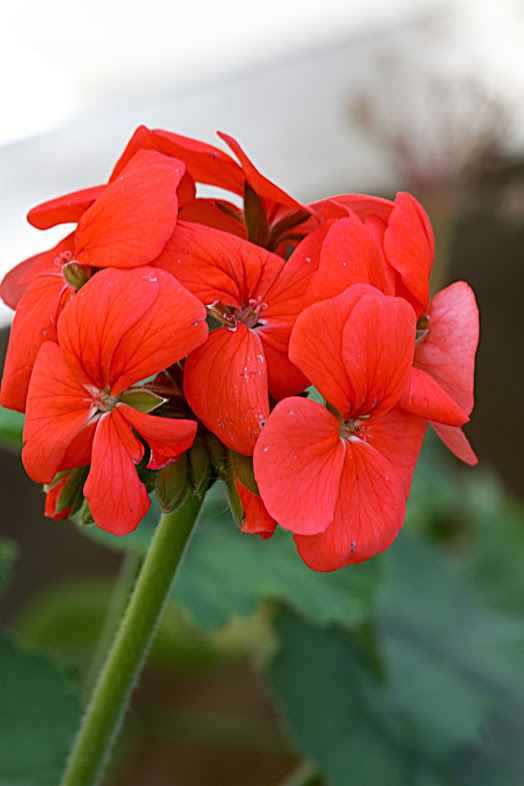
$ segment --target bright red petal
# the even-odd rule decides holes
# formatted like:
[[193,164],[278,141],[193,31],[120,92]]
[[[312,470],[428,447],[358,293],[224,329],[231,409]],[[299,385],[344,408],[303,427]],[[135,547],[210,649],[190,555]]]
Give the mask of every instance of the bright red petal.
[[116,405],[119,412],[145,440],[151,449],[151,456],[147,468],[152,469],[160,469],[171,461],[177,459],[181,454],[192,446],[197,428],[197,421],[165,418],[141,412],[125,404],[120,403]]
[[[50,483],[59,469],[70,444],[86,426],[89,419],[93,413],[93,406],[86,389],[82,386],[65,361],[56,343],[46,342],[41,348],[35,363],[27,400],[27,411],[24,429],[24,448],[22,452],[22,459],[27,472],[32,479],[40,483]],[[84,464],[82,456],[76,466]]]
[[73,192],[43,203],[30,210],[27,216],[28,223],[39,229],[47,229],[59,224],[74,222],[78,222],[84,213],[102,193],[107,186],[100,185]]
[[355,214],[334,222],[326,234],[321,247],[319,266],[312,280],[308,295],[310,301],[319,301],[338,295],[351,285],[358,283],[369,284],[386,292],[386,284],[383,259],[379,248],[373,237]]
[[471,466],[478,464],[478,458],[472,449],[466,436],[460,428],[447,426],[439,423],[431,422],[432,427],[449,449],[461,460]]
[[429,278],[433,262],[434,252],[434,239],[429,219],[420,204],[408,193],[400,192],[395,199],[395,205],[389,218],[388,225],[384,237],[384,249],[388,263],[401,275],[403,283],[415,300],[414,308],[418,303],[417,316],[423,311],[429,299]]
[[103,415],[98,423],[93,443],[91,468],[84,487],[84,494],[89,504],[90,511],[97,526],[116,535],[124,535],[134,530],[148,511],[150,502],[146,489],[138,477],[135,465],[140,461],[144,448],[133,434],[130,426],[116,408],[115,409]]
[[317,571],[332,571],[349,564],[359,563],[383,551],[391,545],[402,526],[405,513],[405,505],[402,485],[389,461],[367,443],[356,440],[348,445],[340,479],[339,493],[332,522],[323,533],[309,537],[295,535],[294,539],[301,557],[310,568]]
[[179,220],[185,222],[194,222],[212,227],[233,234],[247,240],[247,231],[243,219],[243,214],[241,210],[231,203],[221,200],[213,199],[197,198],[186,204],[179,212]]
[[262,197],[281,205],[302,209],[302,205],[265,177],[258,171],[244,152],[239,143],[230,136],[222,132],[217,132],[219,137],[226,143],[236,156],[240,162],[247,181],[260,198]]
[[69,365],[86,384],[93,385],[101,390],[110,385],[110,368],[116,348],[132,327],[154,304],[160,289],[158,271],[152,268],[126,270],[106,269],[95,274],[79,291],[60,317],[58,328],[58,336],[62,351]]
[[417,417],[395,408],[380,417],[374,417],[362,423],[359,435],[364,441],[373,447],[388,460],[393,467],[403,486],[404,496],[407,501],[411,488],[413,472],[421,450],[427,426],[427,420]]
[[81,264],[99,267],[112,267],[129,268],[146,264],[160,254],[171,234],[176,223],[178,207],[177,188],[185,170],[184,164],[154,151],[143,150],[137,153],[120,176],[106,188],[93,205],[83,214],[76,231],[77,259]]
[[398,404],[400,408],[415,415],[450,426],[461,426],[470,420],[468,416],[430,375],[418,368],[412,367]]
[[[163,253],[155,260],[154,264],[168,271],[178,279],[183,285],[206,305],[218,302],[224,305],[239,308],[247,305],[260,278],[262,269],[268,257],[274,256],[262,248],[222,231],[201,225],[179,222]],[[282,260],[276,257],[281,265]]]
[[152,136],[158,149],[164,153],[184,161],[192,177],[198,182],[217,186],[234,192],[242,195],[244,184],[244,176],[240,167],[229,155],[222,150],[204,142],[162,130],[152,130]]
[[367,285],[355,285],[336,297],[312,305],[303,311],[298,317],[292,332],[289,345],[289,356],[292,361],[306,376],[328,402],[333,405],[344,420],[348,417],[351,409],[350,402],[354,400],[355,395],[344,366],[342,357],[343,335],[344,327],[351,311],[362,296],[375,290]]
[[276,528],[276,523],[267,511],[261,498],[247,489],[236,477],[235,480],[235,485],[241,501],[245,519],[241,527],[242,533],[257,534],[266,539],[272,536]]
[[434,297],[426,311],[429,317],[429,334],[416,346],[414,364],[433,377],[439,384],[460,406],[469,415],[472,410],[474,401],[473,394],[475,355],[479,338],[479,316],[474,294],[470,287],[463,280],[452,284],[440,292]]
[[7,273],[0,284],[0,296],[6,305],[15,310],[21,297],[26,290],[30,282],[26,277],[30,272],[34,265],[42,256],[42,254],[37,254],[25,260],[18,264]]
[[12,325],[2,380],[0,395],[0,405],[9,408],[24,412],[28,387],[34,363],[40,348],[45,342],[57,340],[56,323],[60,304],[69,289],[72,296],[73,290],[68,288],[61,275],[40,276],[32,282],[20,299]]
[[[166,271],[150,267],[141,268],[144,284],[147,288],[150,279],[157,281],[159,289],[156,299],[139,319],[124,332],[111,360],[109,375],[112,393],[117,394],[150,375],[158,373],[180,360],[204,342],[208,335],[205,306]],[[117,297],[115,304],[116,308],[120,302]],[[136,289],[140,292],[141,283]]]
[[227,328],[220,328],[211,332],[206,342],[188,356],[184,369],[184,392],[190,406],[200,420],[228,447],[245,455],[251,455],[263,424],[269,413],[269,408],[266,363],[261,342],[255,331],[250,330],[242,323],[233,331]]
[[340,436],[338,419],[327,410],[315,402],[303,398],[291,397],[279,402],[269,417],[257,442],[254,453],[254,472],[262,499],[270,515],[283,527],[297,533],[310,535],[322,532],[331,521],[338,493],[345,448]]
[[354,396],[351,401],[352,415],[376,415],[388,411],[398,400],[404,388],[412,363],[416,330],[416,320],[414,311],[404,299],[386,296],[376,290],[371,290],[360,298],[351,311],[343,330],[342,358],[345,369],[354,391]]

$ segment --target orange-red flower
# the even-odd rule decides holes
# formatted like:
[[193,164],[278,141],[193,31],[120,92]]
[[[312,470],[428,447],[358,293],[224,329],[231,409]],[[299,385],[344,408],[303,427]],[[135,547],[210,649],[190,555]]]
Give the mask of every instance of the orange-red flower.
[[251,455],[263,423],[269,414],[268,391],[276,399],[302,391],[307,385],[307,379],[288,358],[288,342],[295,319],[300,312],[309,274],[308,268],[292,255],[288,261],[256,245],[215,229],[179,222],[173,235],[155,264],[169,271],[191,292],[200,299],[217,321],[206,343],[190,354],[186,361],[184,373],[184,392],[191,407],[207,428],[229,447],[240,453]]
[[5,365],[0,396],[1,406],[23,411],[32,368],[40,346],[46,341],[57,341],[56,327],[59,314],[76,291],[65,271],[73,265],[87,278],[91,268],[113,267],[129,268],[146,264],[158,256],[172,232],[177,218],[177,187],[184,173],[184,165],[155,151],[142,151],[131,160],[120,176],[100,192],[94,191],[97,197],[86,209],[85,193],[75,202],[71,195],[48,204],[48,210],[39,215],[72,221],[73,215],[78,216],[78,225],[74,233],[58,243],[54,248],[20,264],[5,277],[0,289],[0,293],[6,303],[16,308]]
[[29,388],[22,457],[27,472],[37,482],[50,483],[57,472],[91,464],[84,491],[97,526],[118,534],[125,534],[135,528],[149,508],[149,497],[134,468],[144,457],[144,441],[150,450],[147,467],[156,469],[175,459],[192,444],[197,426],[195,421],[162,418],[134,408],[135,399],[129,392],[130,387],[176,362],[206,339],[205,310],[200,302],[166,272],[148,266],[126,270],[106,269],[90,279],[60,316],[58,323],[58,343],[45,342],[39,350]]
[[429,220],[420,204],[409,194],[399,193],[395,201],[360,195],[343,195],[315,204],[315,209],[326,221],[295,250],[314,270],[305,301],[311,303],[336,295],[356,282],[369,283],[387,294],[405,298],[412,306],[419,321],[414,363],[398,406],[430,420],[437,433],[457,456],[468,463],[476,463],[476,457],[460,427],[467,421],[473,407],[474,358],[478,341],[478,311],[472,291],[465,282],[458,282],[439,293],[433,301],[439,306],[428,305],[429,279],[434,253],[434,241]]
[[268,418],[254,450],[254,471],[262,499],[270,515],[283,527],[295,533],[295,541],[301,557],[312,569],[325,571],[365,560],[389,546],[402,526],[412,475],[426,427],[426,421],[396,408],[412,364],[416,329],[416,318],[412,308],[404,299],[386,296],[368,285],[354,285],[340,295],[309,307],[298,318],[290,341],[290,356],[330,404],[329,409],[303,397],[291,397],[279,402]]

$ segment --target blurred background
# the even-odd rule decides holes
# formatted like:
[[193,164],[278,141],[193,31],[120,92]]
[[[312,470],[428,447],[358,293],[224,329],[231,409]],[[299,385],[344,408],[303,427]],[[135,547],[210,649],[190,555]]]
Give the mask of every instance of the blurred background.
[[[397,190],[410,190],[423,202],[433,223],[437,244],[433,291],[456,279],[466,279],[476,292],[481,315],[481,341],[477,357],[476,408],[466,431],[480,460],[475,488],[498,489],[484,502],[469,486],[454,486],[450,508],[475,495],[475,516],[489,507],[496,527],[496,510],[522,496],[522,449],[524,442],[522,312],[524,233],[524,0],[399,0],[325,0],[321,3],[275,0],[249,4],[236,0],[157,3],[136,8],[120,0],[95,0],[83,7],[60,0],[20,0],[3,6],[0,16],[0,107],[1,276],[20,260],[52,246],[64,233],[64,227],[42,233],[25,223],[25,214],[33,205],[72,190],[104,182],[137,124],[163,128],[221,145],[214,132],[221,129],[236,138],[262,172],[303,203],[337,193],[364,192],[393,197]],[[73,526],[42,519],[42,491],[25,477],[17,453],[0,451],[0,534],[19,543],[15,569],[2,607],[1,622],[20,625],[31,616],[30,600],[72,578],[110,582],[120,565],[120,555],[83,537]],[[253,736],[265,739],[265,752],[238,749],[234,756],[208,743],[204,759],[197,743],[176,743],[186,784],[271,784],[288,772],[296,759],[277,734],[274,711],[255,674],[241,659],[232,665],[228,664],[196,676],[182,668],[172,685],[193,710],[221,705],[227,697],[232,713],[253,718]],[[117,784],[173,784],[168,769],[173,747],[151,734]],[[148,702],[166,694],[165,681],[152,669],[140,684]],[[0,305],[0,354],[5,350],[11,311]],[[437,527],[444,540],[454,524],[444,514]],[[446,477],[463,477],[451,456]],[[515,610],[522,614],[522,603],[515,600]]]

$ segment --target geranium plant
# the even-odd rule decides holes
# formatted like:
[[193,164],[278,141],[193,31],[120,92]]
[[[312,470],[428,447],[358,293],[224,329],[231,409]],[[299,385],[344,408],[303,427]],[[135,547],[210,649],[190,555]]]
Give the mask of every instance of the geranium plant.
[[[15,312],[0,393],[0,405],[25,413],[22,460],[28,475],[46,488],[46,514],[56,519],[73,517],[121,537],[136,530],[156,496],[163,513],[74,746],[62,782],[63,786],[97,783],[207,491],[219,480],[226,484],[232,512],[244,537],[272,538],[279,528],[292,532],[299,559],[313,571],[330,572],[370,559],[391,546],[403,525],[415,467],[429,423],[452,452],[469,465],[477,460],[462,430],[473,408],[474,359],[478,341],[478,312],[473,292],[465,282],[455,282],[429,300],[429,280],[435,248],[431,225],[423,208],[411,194],[399,193],[394,201],[360,194],[345,194],[303,205],[260,174],[235,140],[221,133],[233,156],[211,145],[168,132],[139,127],[106,182],[33,207],[28,221],[39,229],[74,222],[77,228],[52,248],[21,263],[3,278],[0,294]],[[232,199],[198,197],[198,184],[216,185]]]

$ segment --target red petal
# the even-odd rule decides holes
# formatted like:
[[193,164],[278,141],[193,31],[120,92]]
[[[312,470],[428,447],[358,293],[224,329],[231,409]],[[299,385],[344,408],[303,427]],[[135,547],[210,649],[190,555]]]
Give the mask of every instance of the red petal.
[[209,226],[238,236],[247,240],[247,233],[245,225],[243,222],[243,214],[241,210],[231,203],[222,200],[198,198],[187,203],[179,212],[179,220],[186,222],[195,222]]
[[308,294],[310,302],[326,299],[340,294],[348,287],[357,283],[366,283],[386,292],[386,284],[382,254],[374,238],[355,214],[346,217],[334,222],[326,234],[321,247],[319,266],[312,280]]
[[[173,277],[165,271],[150,267],[141,268],[143,282],[147,287],[150,278],[158,281],[159,291],[156,299],[137,321],[124,332],[112,358],[109,376],[112,392],[115,395],[125,390],[130,386],[151,375],[158,373],[180,360],[204,342],[208,335],[205,307]],[[116,298],[115,304],[117,307],[120,301]],[[140,292],[141,283],[136,289]]]
[[153,130],[152,135],[156,146],[164,153],[184,161],[192,177],[198,182],[218,186],[242,195],[244,184],[244,176],[240,167],[229,155],[222,150],[204,142],[162,130]]
[[[35,363],[27,400],[27,411],[23,434],[24,442],[22,457],[25,469],[32,479],[41,483],[50,483],[59,469],[70,444],[85,427],[93,411],[93,405],[87,392],[65,362],[58,346],[51,342],[46,342],[41,348]],[[83,456],[76,466],[84,465]]]
[[251,455],[264,420],[268,417],[269,409],[266,363],[261,342],[255,331],[249,329],[242,323],[233,331],[225,327],[214,330],[203,345],[190,354],[186,361],[184,371],[184,392],[190,406],[200,420],[228,447],[245,455]]
[[360,298],[351,311],[343,330],[342,358],[346,372],[354,391],[351,406],[352,415],[383,414],[397,402],[405,386],[412,362],[416,330],[415,312],[405,300],[386,296],[376,290],[371,290]]
[[99,267],[118,267],[127,268],[147,264],[160,254],[171,234],[176,222],[178,206],[177,197],[177,188],[185,169],[182,163],[154,151],[145,150],[137,153],[120,176],[108,186],[94,204],[83,214],[76,231],[77,259],[81,264]]
[[388,263],[401,275],[403,283],[416,302],[413,304],[418,315],[423,311],[429,299],[429,278],[433,262],[434,252],[434,239],[428,217],[419,203],[408,193],[400,192],[396,198],[394,207],[389,218],[388,226],[384,236],[384,247]]
[[68,288],[72,295],[73,290],[67,287],[61,275],[51,275],[36,278],[30,285],[21,297],[13,320],[5,363],[0,396],[0,405],[9,408],[24,412],[29,382],[36,357],[41,346],[48,341],[57,341],[56,323],[61,301]]
[[110,183],[117,179],[127,165],[131,160],[139,151],[147,149],[155,149],[155,145],[151,131],[145,126],[141,125],[136,129],[122,154],[115,165],[108,182]]
[[79,291],[60,317],[58,329],[59,344],[68,363],[85,382],[101,390],[110,385],[110,368],[116,348],[132,327],[154,304],[159,292],[159,272],[151,267],[131,270],[106,269],[95,274]]
[[262,499],[270,515],[283,527],[296,533],[312,535],[323,531],[331,521],[338,493],[345,448],[340,436],[338,419],[327,410],[315,402],[302,398],[292,397],[279,402],[270,415],[257,442],[254,453],[254,472]]
[[[394,206],[392,201],[384,198],[366,195],[365,194],[346,194],[338,195],[326,200],[322,200],[310,206],[323,215],[327,215],[335,217],[340,217],[347,214],[348,209],[356,213],[363,223],[369,216],[379,217],[387,222]],[[342,209],[346,213],[341,213]]]
[[268,257],[277,259],[280,267],[282,260],[263,249],[237,237],[213,228],[195,224],[186,224],[179,222],[163,253],[155,261],[154,265],[169,271],[173,275],[193,294],[207,305],[218,302],[224,305],[240,308],[247,305],[260,278],[262,269]]
[[241,527],[242,533],[258,534],[264,539],[271,537],[276,528],[276,523],[267,511],[261,498],[247,489],[236,477],[235,480],[235,485],[241,501],[245,519]]
[[362,295],[375,290],[366,285],[355,285],[339,296],[311,305],[300,314],[293,329],[289,345],[289,356],[292,361],[306,376],[328,402],[335,407],[343,419],[348,418],[350,411],[350,400],[354,400],[354,392],[345,369],[342,357],[343,330],[351,311]]
[[103,415],[98,423],[93,444],[91,468],[84,487],[84,493],[97,526],[116,535],[125,535],[136,528],[150,507],[150,501],[145,487],[139,479],[134,465],[139,462],[143,453],[143,448],[128,424],[116,408]]
[[406,384],[398,403],[399,407],[415,415],[450,426],[462,426],[469,420],[468,416],[430,375],[414,366],[410,371]]
[[435,431],[450,450],[461,460],[469,465],[473,466],[478,463],[478,458],[472,449],[467,438],[461,429],[456,427],[452,427],[432,422],[431,424]]
[[196,421],[189,420],[164,418],[140,412],[125,404],[119,403],[116,408],[123,416],[144,439],[151,449],[151,456],[147,469],[159,469],[171,461],[177,459],[181,454],[192,446],[197,428]]
[[452,284],[437,294],[431,302],[426,312],[429,316],[429,334],[415,348],[415,365],[433,377],[439,384],[460,406],[469,415],[473,409],[473,392],[475,357],[479,336],[479,315],[473,291],[465,282],[460,281]]
[[35,264],[42,256],[42,254],[37,254],[25,260],[18,264],[7,273],[0,284],[0,296],[6,305],[13,309],[17,308],[18,302],[30,283],[30,279],[26,278]]
[[107,186],[100,185],[73,192],[43,203],[31,209],[27,216],[28,223],[39,229],[47,229],[56,225],[71,222],[78,222],[84,213],[102,193]]
[[414,416],[395,408],[380,417],[374,417],[362,423],[359,435],[365,442],[372,446],[391,463],[403,486],[405,500],[409,496],[414,469],[422,446],[427,426],[427,420]]
[[402,527],[405,513],[405,503],[401,484],[391,463],[371,446],[357,440],[348,445],[340,479],[340,487],[332,523],[320,534],[309,537],[295,535],[295,540],[300,556],[309,567],[318,571],[331,571],[347,565],[364,561],[389,547]]
[[302,205],[265,177],[258,171],[242,149],[238,142],[228,135],[222,132],[217,132],[219,137],[226,143],[236,156],[240,162],[246,179],[257,195],[281,205],[302,209]]

